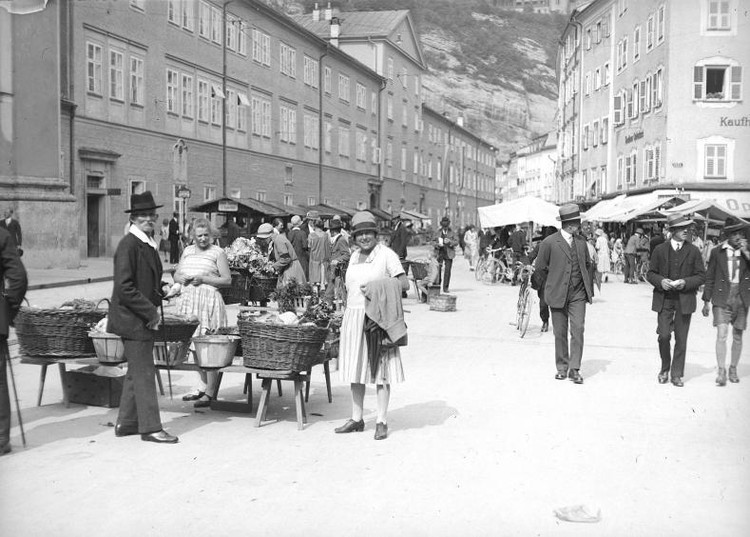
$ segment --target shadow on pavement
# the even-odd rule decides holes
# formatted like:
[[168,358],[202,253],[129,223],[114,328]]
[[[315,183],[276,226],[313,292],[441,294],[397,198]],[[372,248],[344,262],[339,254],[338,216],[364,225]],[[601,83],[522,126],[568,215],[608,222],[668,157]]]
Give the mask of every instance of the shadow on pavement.
[[612,362],[609,360],[605,360],[597,359],[589,360],[584,358],[581,365],[581,375],[585,378],[589,378],[594,376],[600,373],[606,372],[608,365]]
[[434,426],[441,425],[449,419],[457,416],[459,411],[455,408],[447,405],[445,401],[439,400],[432,401],[408,405],[388,412],[388,420],[398,424],[398,429],[415,429],[427,426]]

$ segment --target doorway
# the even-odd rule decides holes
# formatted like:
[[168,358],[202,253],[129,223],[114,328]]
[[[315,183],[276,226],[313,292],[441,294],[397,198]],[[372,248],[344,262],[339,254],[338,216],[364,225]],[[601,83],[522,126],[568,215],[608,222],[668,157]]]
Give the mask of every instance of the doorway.
[[102,227],[101,216],[101,207],[103,196],[99,194],[88,194],[87,195],[87,257],[99,257],[102,255],[101,248],[101,235],[100,231]]

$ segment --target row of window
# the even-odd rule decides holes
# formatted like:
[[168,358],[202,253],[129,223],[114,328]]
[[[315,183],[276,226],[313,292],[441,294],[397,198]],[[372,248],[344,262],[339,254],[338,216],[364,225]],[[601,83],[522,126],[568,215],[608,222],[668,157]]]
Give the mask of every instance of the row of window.
[[615,126],[623,125],[626,119],[633,121],[638,119],[639,115],[644,115],[661,107],[663,102],[663,72],[662,68],[658,68],[654,73],[648,73],[644,79],[640,81],[636,79],[632,85],[632,90],[625,89],[621,90],[619,94],[614,96],[614,116],[613,120]]
[[583,132],[581,142],[581,146],[583,150],[588,150],[590,146],[593,148],[597,147],[601,144],[606,145],[608,141],[609,125],[609,117],[603,117],[603,118],[595,120],[590,124],[586,123],[583,127]]
[[661,142],[657,141],[642,148],[642,169],[639,173],[639,165],[638,150],[634,149],[627,155],[618,155],[616,163],[616,169],[617,189],[622,189],[624,185],[632,186],[637,184],[640,176],[642,183],[658,182],[662,176],[661,167]]
[[587,72],[585,76],[585,82],[584,87],[585,95],[589,95],[593,92],[597,91],[604,87],[608,86],[611,82],[611,70],[609,62],[605,62],[601,67],[597,67],[595,70]]

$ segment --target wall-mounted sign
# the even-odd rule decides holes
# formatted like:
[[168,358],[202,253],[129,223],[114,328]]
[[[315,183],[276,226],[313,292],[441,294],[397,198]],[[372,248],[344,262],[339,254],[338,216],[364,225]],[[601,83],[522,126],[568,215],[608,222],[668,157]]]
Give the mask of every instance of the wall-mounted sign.
[[730,118],[726,116],[722,116],[720,119],[720,127],[750,127],[750,116],[746,116],[739,118]]
[[110,188],[106,189],[106,194],[109,196],[120,196],[121,194],[121,189],[119,188]]
[[641,130],[634,133],[630,135],[626,135],[625,139],[625,143],[628,144],[643,138],[644,134],[645,133]]
[[177,190],[177,195],[181,198],[185,199],[189,199],[191,196],[191,190],[186,187],[182,187]]
[[673,162],[672,164],[673,168],[681,168],[685,165],[681,162]]
[[221,200],[218,205],[218,212],[238,212],[238,206],[237,202],[233,201],[225,200]]

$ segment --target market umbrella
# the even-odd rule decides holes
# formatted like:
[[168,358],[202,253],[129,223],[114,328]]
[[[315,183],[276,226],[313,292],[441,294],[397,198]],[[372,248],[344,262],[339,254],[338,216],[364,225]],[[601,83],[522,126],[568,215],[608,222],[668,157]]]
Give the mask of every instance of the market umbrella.
[[478,207],[479,216],[482,228],[490,228],[526,222],[533,222],[538,225],[560,227],[558,206],[536,197],[528,196],[494,205]]

